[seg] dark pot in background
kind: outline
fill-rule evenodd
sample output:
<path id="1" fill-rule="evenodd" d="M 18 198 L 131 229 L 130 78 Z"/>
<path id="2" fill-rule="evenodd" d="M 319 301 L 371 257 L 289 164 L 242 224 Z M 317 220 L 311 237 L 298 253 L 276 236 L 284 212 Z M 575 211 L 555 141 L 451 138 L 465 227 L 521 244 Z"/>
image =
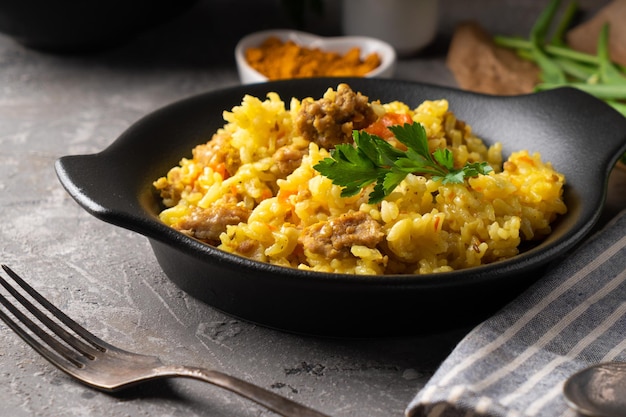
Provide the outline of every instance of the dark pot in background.
<path id="1" fill-rule="evenodd" d="M 198 0 L 2 0 L 0 4 L 0 32 L 12 37 L 18 42 L 30 48 L 54 52 L 72 53 L 93 51 L 121 44 L 143 31 L 172 19 L 192 6 Z"/>

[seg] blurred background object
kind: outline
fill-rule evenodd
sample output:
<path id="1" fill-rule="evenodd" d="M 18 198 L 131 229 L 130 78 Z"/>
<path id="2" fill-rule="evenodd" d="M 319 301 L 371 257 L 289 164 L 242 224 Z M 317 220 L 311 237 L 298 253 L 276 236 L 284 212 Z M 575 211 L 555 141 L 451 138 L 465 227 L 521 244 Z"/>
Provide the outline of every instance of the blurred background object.
<path id="1" fill-rule="evenodd" d="M 287 29 L 278 29 L 254 32 L 242 38 L 235 47 L 235 56 L 240 80 L 244 83 L 264 82 L 270 80 L 324 76 L 360 76 L 386 78 L 391 78 L 394 74 L 396 62 L 396 53 L 392 46 L 376 38 L 362 37 L 325 37 L 306 32 Z"/>
<path id="2" fill-rule="evenodd" d="M 23 45 L 36 49 L 54 52 L 88 52 L 118 45 L 127 41 L 141 32 L 172 19 L 192 6 L 198 0 L 23 0 L 3 0 L 0 4 L 0 32 L 10 36 Z"/>
<path id="3" fill-rule="evenodd" d="M 404 56 L 414 54 L 429 45 L 436 36 L 438 24 L 438 0 L 343 0 L 342 21 L 343 32 L 347 35 L 360 35 L 378 38 L 391 44 L 399 55 Z"/>
<path id="4" fill-rule="evenodd" d="M 311 13 L 318 17 L 324 15 L 326 7 L 325 6 L 324 0 L 280 0 L 281 7 L 286 11 L 289 17 L 296 28 L 301 29 L 305 27 L 306 25 L 307 16 Z"/>

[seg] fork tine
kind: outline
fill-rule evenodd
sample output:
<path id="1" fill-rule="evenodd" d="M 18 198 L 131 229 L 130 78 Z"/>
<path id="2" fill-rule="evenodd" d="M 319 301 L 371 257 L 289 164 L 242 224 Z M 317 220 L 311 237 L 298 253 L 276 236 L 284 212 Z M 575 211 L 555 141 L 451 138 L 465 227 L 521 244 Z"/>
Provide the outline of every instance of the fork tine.
<path id="1" fill-rule="evenodd" d="M 45 308 L 53 314 L 56 318 L 97 349 L 101 351 L 106 351 L 108 344 L 100 339 L 68 316 L 50 302 L 26 282 L 16 273 L 6 265 L 2 264 L 3 270 L 26 292 Z M 89 350 L 87 346 L 53 322 L 42 313 L 36 317 L 43 321 L 49 322 L 56 327 L 62 332 L 63 336 L 52 328 L 50 329 L 70 344 L 70 340 L 77 341 L 80 346 L 73 346 L 78 350 L 85 354 L 89 355 Z M 15 297 L 14 291 L 6 287 Z M 28 300 L 24 300 L 29 304 Z M 64 336 L 68 336 L 67 340 Z"/>
<path id="2" fill-rule="evenodd" d="M 80 326 L 57 308 L 35 290 L 6 265 L 1 265 L 5 272 L 26 292 L 61 321 L 69 327 L 91 338 L 87 339 L 92 345 L 87 344 L 62 327 L 28 300 L 0 275 L 0 283 L 16 300 L 42 323 L 62 340 L 76 350 L 70 349 L 48 333 L 30 319 L 4 296 L 0 294 L 0 302 L 25 326 L 60 356 L 76 366 L 82 367 L 85 359 L 91 360 L 95 358 L 95 349 L 102 351 L 107 350 L 90 339 L 97 338 Z M 22 337 L 32 347 L 52 362 L 58 365 L 59 358 L 35 339 L 12 319 L 2 312 L 1 319 Z"/>
<path id="3" fill-rule="evenodd" d="M 79 352 L 90 359 L 94 358 L 92 347 L 86 344 L 75 336 L 71 334 L 54 321 L 28 300 L 4 279 L 0 276 L 0 284 L 8 291 L 12 294 L 14 298 L 18 301 L 42 323 L 56 335 Z M 3 269 L 8 272 L 15 281 L 34 298 L 45 307 L 54 306 L 46 299 L 37 292 L 15 273 L 3 264 Z M 38 336 L 41 336 L 40 332 L 37 332 Z M 32 325 L 36 326 L 32 321 Z M 29 325 L 28 327 L 34 331 Z"/>
<path id="4" fill-rule="evenodd" d="M 0 318 L 16 333 L 34 349 L 51 362 L 57 366 L 61 366 L 68 361 L 75 366 L 79 367 L 83 366 L 75 352 L 69 349 L 47 333 L 33 322 L 0 293 L 0 303 L 6 307 L 20 322 L 28 328 L 49 346 L 55 350 L 57 354 L 54 353 L 33 337 L 21 326 L 12 319 L 2 310 L 0 310 Z M 0 281 L 5 281 L 1 276 Z"/>

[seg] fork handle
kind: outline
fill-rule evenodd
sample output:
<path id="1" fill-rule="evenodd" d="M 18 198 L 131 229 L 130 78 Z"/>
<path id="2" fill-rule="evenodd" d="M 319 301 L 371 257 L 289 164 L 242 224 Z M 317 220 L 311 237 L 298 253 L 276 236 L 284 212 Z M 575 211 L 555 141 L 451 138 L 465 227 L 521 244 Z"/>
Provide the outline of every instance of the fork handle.
<path id="1" fill-rule="evenodd" d="M 228 390 L 244 397 L 259 404 L 276 413 L 285 417 L 329 417 L 328 415 L 321 413 L 280 395 L 235 377 L 226 374 L 219 371 L 195 367 L 167 365 L 155 369 L 157 376 L 162 377 L 184 377 L 203 381 Z"/>

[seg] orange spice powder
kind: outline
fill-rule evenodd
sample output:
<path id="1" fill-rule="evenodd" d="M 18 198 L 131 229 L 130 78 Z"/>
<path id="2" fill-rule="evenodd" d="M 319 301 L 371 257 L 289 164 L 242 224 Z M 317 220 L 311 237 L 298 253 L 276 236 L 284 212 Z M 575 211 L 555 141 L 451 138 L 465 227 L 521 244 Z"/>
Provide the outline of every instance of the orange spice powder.
<path id="1" fill-rule="evenodd" d="M 293 40 L 284 42 L 276 37 L 269 37 L 258 47 L 248 48 L 245 53 L 247 62 L 256 70 L 271 80 L 312 77 L 319 76 L 363 76 L 379 66 L 381 62 L 380 56 L 376 53 L 372 53 L 361 59 L 360 48 L 354 47 L 344 54 L 328 51 L 323 51 L 318 48 L 309 48 L 297 45 Z"/>

